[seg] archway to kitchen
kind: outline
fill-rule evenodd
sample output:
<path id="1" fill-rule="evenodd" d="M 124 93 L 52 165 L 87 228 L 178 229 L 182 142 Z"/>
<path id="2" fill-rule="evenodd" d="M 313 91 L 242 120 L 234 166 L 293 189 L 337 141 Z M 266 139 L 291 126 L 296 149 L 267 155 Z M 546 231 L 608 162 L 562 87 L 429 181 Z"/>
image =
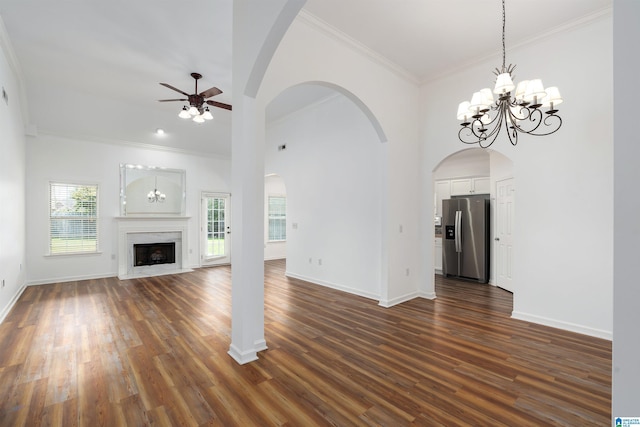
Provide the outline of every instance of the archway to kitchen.
<path id="1" fill-rule="evenodd" d="M 516 218 L 515 199 L 515 180 L 512 160 L 497 151 L 489 149 L 473 148 L 458 151 L 442 159 L 433 172 L 434 206 L 434 266 L 435 274 L 443 274 L 443 241 L 446 231 L 442 216 L 443 200 L 459 197 L 470 196 L 487 197 L 490 203 L 488 246 L 489 254 L 489 283 L 509 291 L 515 294 L 517 286 L 513 276 L 513 261 L 516 245 L 516 237 L 513 232 Z"/>

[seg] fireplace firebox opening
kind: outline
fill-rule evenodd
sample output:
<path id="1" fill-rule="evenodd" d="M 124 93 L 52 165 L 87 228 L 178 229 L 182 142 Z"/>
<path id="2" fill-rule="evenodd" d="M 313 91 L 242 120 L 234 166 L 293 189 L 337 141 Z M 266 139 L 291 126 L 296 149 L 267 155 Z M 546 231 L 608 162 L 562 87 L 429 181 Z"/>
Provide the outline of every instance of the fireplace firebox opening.
<path id="1" fill-rule="evenodd" d="M 164 264 L 170 264 L 175 263 L 175 242 L 171 242 L 167 243 L 134 244 L 134 267 Z"/>

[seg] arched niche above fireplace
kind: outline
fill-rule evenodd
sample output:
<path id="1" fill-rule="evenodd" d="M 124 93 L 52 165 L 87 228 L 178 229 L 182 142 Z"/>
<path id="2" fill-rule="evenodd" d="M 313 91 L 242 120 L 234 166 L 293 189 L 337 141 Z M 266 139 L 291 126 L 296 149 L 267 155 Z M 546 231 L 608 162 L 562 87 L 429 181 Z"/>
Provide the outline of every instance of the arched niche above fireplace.
<path id="1" fill-rule="evenodd" d="M 186 174 L 185 170 L 133 164 L 120 164 L 120 216 L 141 217 L 184 216 L 186 207 Z M 150 199 L 149 195 L 157 190 L 164 197 Z"/>

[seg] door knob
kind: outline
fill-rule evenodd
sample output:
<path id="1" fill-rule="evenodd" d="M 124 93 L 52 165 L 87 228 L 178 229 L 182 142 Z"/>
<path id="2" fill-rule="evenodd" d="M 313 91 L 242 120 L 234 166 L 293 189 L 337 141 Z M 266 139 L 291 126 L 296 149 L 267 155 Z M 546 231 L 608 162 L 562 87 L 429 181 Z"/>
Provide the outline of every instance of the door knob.
<path id="1" fill-rule="evenodd" d="M 501 238 L 497 237 L 493 240 L 498 241 L 500 241 L 500 239 Z"/>

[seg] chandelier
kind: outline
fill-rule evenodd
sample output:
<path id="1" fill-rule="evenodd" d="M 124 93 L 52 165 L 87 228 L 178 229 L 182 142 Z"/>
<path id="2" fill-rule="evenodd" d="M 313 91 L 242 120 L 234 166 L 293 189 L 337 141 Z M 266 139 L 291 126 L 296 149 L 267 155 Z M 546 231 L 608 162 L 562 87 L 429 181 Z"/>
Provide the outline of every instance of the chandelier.
<path id="1" fill-rule="evenodd" d="M 505 31 L 506 23 L 505 0 L 502 0 L 502 68 L 496 68 L 494 72 L 497 76 L 494 89 L 485 88 L 473 94 L 471 101 L 465 101 L 459 104 L 457 114 L 457 119 L 462 121 L 458 136 L 463 143 L 470 144 L 479 144 L 483 149 L 491 146 L 496 139 L 504 123 L 510 143 L 515 146 L 520 133 L 536 136 L 545 136 L 556 132 L 562 126 L 562 118 L 558 116 L 556 107 L 563 102 L 557 87 L 549 87 L 545 89 L 540 79 L 527 80 L 521 81 L 516 87 L 512 79 L 515 65 L 506 66 Z M 494 94 L 498 98 L 494 102 Z"/>
<path id="2" fill-rule="evenodd" d="M 150 191 L 147 195 L 148 201 L 150 203 L 158 202 L 156 203 L 162 203 L 166 200 L 166 195 L 158 190 L 157 187 L 157 175 L 155 178 L 155 183 L 154 190 Z"/>

